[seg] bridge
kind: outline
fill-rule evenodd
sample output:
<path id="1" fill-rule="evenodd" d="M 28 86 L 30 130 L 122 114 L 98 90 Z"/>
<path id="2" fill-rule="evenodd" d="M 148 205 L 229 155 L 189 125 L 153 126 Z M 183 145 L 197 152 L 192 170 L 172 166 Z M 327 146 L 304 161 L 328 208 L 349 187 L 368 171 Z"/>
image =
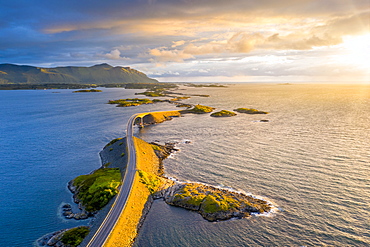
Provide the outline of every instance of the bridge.
<path id="1" fill-rule="evenodd" d="M 104 246 L 111 232 L 114 228 L 117 223 L 119 218 L 125 207 L 130 194 L 136 171 L 136 152 L 133 137 L 133 127 L 136 123 L 140 127 L 144 127 L 144 117 L 151 115 L 154 118 L 159 116 L 163 116 L 164 118 L 181 114 L 177 111 L 164 111 L 162 112 L 150 112 L 135 114 L 130 117 L 127 124 L 126 137 L 127 151 L 128 159 L 125 174 L 122 180 L 122 184 L 115 200 L 110 210 L 102 223 L 89 242 L 86 246 L 89 247 L 100 247 Z M 136 119 L 140 119 L 139 123 L 136 122 Z"/>

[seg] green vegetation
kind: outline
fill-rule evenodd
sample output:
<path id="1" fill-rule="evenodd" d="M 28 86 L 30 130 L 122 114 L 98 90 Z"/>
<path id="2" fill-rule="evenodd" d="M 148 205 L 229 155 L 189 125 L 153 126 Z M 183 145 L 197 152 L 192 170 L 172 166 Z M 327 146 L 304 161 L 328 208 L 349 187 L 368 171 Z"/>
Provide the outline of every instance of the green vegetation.
<path id="1" fill-rule="evenodd" d="M 253 212 L 258 213 L 268 212 L 272 207 L 265 201 L 247 195 L 205 185 L 194 183 L 186 183 L 174 192 L 173 197 L 166 200 L 167 203 L 199 212 L 203 217 L 210 221 L 229 219 L 233 217 L 244 217 Z"/>
<path id="2" fill-rule="evenodd" d="M 173 98 L 169 101 L 178 101 L 188 99 L 192 97 L 186 96 L 180 96 L 178 97 Z"/>
<path id="3" fill-rule="evenodd" d="M 87 89 L 83 90 L 73 91 L 73 93 L 77 93 L 92 92 L 102 92 L 102 90 L 93 89 L 87 90 L 89 89 Z"/>
<path id="4" fill-rule="evenodd" d="M 121 171 L 117 168 L 102 168 L 95 171 L 91 174 L 78 176 L 73 180 L 73 184 L 76 188 L 76 192 L 75 195 L 85 208 L 89 212 L 93 212 L 99 210 L 107 204 L 112 197 L 118 193 L 118 187 L 121 183 Z"/>
<path id="5" fill-rule="evenodd" d="M 106 144 L 104 148 L 105 148 L 123 139 L 124 138 L 117 138 L 112 140 L 107 144 Z"/>
<path id="6" fill-rule="evenodd" d="M 51 83 L 62 83 L 85 84 L 127 83 L 157 83 L 157 80 L 149 78 L 143 73 L 129 67 L 122 67 L 118 66 L 114 67 L 108 64 L 101 64 L 88 67 L 83 67 L 71 66 L 65 67 L 45 68 L 30 66 L 23 66 L 11 64 L 0 64 L 0 71 L 4 72 L 0 74 L 0 84 L 21 83 L 28 84 Z"/>
<path id="7" fill-rule="evenodd" d="M 29 84 L 11 83 L 1 84 L 0 82 L 0 90 L 22 90 L 29 89 L 34 90 L 53 89 L 80 89 L 89 88 L 93 86 L 93 84 L 75 84 L 57 83 L 37 84 Z"/>
<path id="8" fill-rule="evenodd" d="M 79 227 L 73 228 L 64 232 L 62 237 L 61 238 L 61 242 L 65 245 L 69 246 L 74 247 L 78 246 L 88 234 L 89 232 L 89 228 L 85 226 L 81 226 Z"/>
<path id="9" fill-rule="evenodd" d="M 162 151 L 161 147 L 157 145 L 151 144 L 150 144 L 154 150 L 161 151 Z"/>
<path id="10" fill-rule="evenodd" d="M 148 189 L 151 194 L 155 193 L 160 185 L 161 183 L 161 182 L 158 176 L 150 172 L 146 172 L 142 170 L 138 170 L 138 173 L 140 177 L 140 182 L 144 184 Z"/>
<path id="11" fill-rule="evenodd" d="M 230 111 L 224 110 L 217 112 L 211 114 L 210 116 L 215 117 L 231 117 L 237 115 L 236 113 Z"/>
<path id="12" fill-rule="evenodd" d="M 108 162 L 102 165 L 104 166 L 102 167 L 106 168 L 112 163 L 110 162 Z"/>
<path id="13" fill-rule="evenodd" d="M 240 202 L 237 201 L 231 197 L 226 196 L 224 197 L 220 195 L 214 194 L 210 195 L 207 195 L 204 200 L 202 204 L 201 210 L 206 213 L 213 213 L 221 211 L 226 211 L 231 210 L 237 207 L 240 207 Z"/>
<path id="14" fill-rule="evenodd" d="M 251 108 L 238 108 L 233 111 L 235 111 L 240 113 L 253 114 L 268 114 L 268 112 L 261 111 Z"/>
<path id="15" fill-rule="evenodd" d="M 193 208 L 199 208 L 199 207 L 203 201 L 206 196 L 206 194 L 201 191 L 198 191 L 198 189 L 195 185 L 191 184 L 187 184 L 187 185 L 183 187 L 180 191 L 175 194 L 175 200 L 173 201 L 181 201 L 186 204 L 189 204 L 196 207 Z"/>
<path id="16" fill-rule="evenodd" d="M 199 105 L 195 105 L 192 109 L 183 111 L 183 112 L 188 113 L 192 113 L 199 114 L 208 113 L 212 112 L 215 108 L 214 108 L 207 106 L 201 105 L 197 104 Z"/>
<path id="17" fill-rule="evenodd" d="M 192 87 L 226 87 L 226 86 L 219 84 L 200 84 L 189 83 L 185 84 L 185 86 Z"/>
<path id="18" fill-rule="evenodd" d="M 129 99 L 110 100 L 109 100 L 108 104 L 117 104 L 117 107 L 123 107 L 136 106 L 144 104 L 152 104 L 153 102 L 152 100 L 148 99 L 144 99 L 134 98 L 132 99 L 128 98 Z"/>
<path id="19" fill-rule="evenodd" d="M 148 97 L 163 97 L 167 95 L 161 93 L 157 91 L 145 91 L 147 92 L 137 93 L 135 94 L 138 95 L 144 95 Z"/>
<path id="20" fill-rule="evenodd" d="M 165 111 L 161 112 L 152 112 L 148 114 L 143 114 L 141 117 L 143 118 L 144 124 L 151 124 L 160 123 L 172 119 L 172 117 L 177 117 L 181 115 L 180 111 Z M 137 120 L 139 119 L 138 117 Z"/>
<path id="21" fill-rule="evenodd" d="M 193 106 L 190 104 L 179 104 L 175 106 L 178 107 L 183 107 L 190 108 Z"/>
<path id="22" fill-rule="evenodd" d="M 191 94 L 191 96 L 204 97 L 210 97 L 210 95 L 200 94 Z"/>

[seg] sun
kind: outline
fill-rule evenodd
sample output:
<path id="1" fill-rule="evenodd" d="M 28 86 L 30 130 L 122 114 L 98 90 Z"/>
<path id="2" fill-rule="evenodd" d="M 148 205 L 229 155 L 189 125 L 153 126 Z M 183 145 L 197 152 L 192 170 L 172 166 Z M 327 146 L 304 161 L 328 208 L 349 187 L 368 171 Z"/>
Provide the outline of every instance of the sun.
<path id="1" fill-rule="evenodd" d="M 342 63 L 351 65 L 356 67 L 360 69 L 370 70 L 370 32 L 369 34 L 358 36 L 345 36 L 343 39 L 343 43 L 340 45 L 341 49 L 341 53 L 339 57 Z"/>

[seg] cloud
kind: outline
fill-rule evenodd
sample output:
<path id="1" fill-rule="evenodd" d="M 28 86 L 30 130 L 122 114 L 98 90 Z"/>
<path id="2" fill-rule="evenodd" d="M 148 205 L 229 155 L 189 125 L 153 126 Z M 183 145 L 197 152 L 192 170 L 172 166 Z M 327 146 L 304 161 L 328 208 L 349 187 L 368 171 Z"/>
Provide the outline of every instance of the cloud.
<path id="1" fill-rule="evenodd" d="M 115 49 L 110 52 L 105 54 L 100 55 L 108 59 L 117 60 L 128 60 L 129 58 L 121 56 L 121 52 L 117 49 Z"/>
<path id="2" fill-rule="evenodd" d="M 40 0 L 37 5 L 30 1 L 21 0 L 4 2 L 0 11 L 0 62 L 67 65 L 90 65 L 107 61 L 118 65 L 129 58 L 132 67 L 143 68 L 145 72 L 156 71 L 158 65 L 166 65 L 167 71 L 179 72 L 179 76 L 200 76 L 207 71 L 209 75 L 230 76 L 234 73 L 243 75 L 247 73 L 262 77 L 269 70 L 276 75 L 303 72 L 309 67 L 308 62 L 296 70 L 287 69 L 291 64 L 282 70 L 282 61 L 291 61 L 291 57 L 280 55 L 294 53 L 295 64 L 312 56 L 311 63 L 324 60 L 327 53 L 327 47 L 338 45 L 349 35 L 361 35 L 369 31 L 370 8 L 368 0 L 279 0 L 263 0 L 257 1 L 235 0 L 204 0 L 200 1 L 188 0 L 117 0 L 94 1 L 83 0 L 77 1 L 54 1 Z M 254 67 L 245 67 L 243 63 L 252 63 Z M 252 57 L 259 58 L 252 61 L 243 59 Z M 277 54 L 285 59 L 273 58 Z M 350 73 L 346 70 L 340 70 L 344 73 Z M 265 63 L 269 68 L 261 66 Z M 279 68 L 273 69 L 274 64 Z"/>
<path id="3" fill-rule="evenodd" d="M 185 53 L 183 52 L 185 51 L 173 50 L 165 50 L 155 49 L 151 49 L 150 51 L 149 49 L 149 54 L 154 57 L 153 62 L 159 63 L 164 62 L 183 62 L 185 59 L 194 58 L 192 55 Z"/>
<path id="4" fill-rule="evenodd" d="M 269 30 L 263 30 L 259 32 L 250 32 L 246 31 L 232 32 L 226 32 L 221 35 L 217 34 L 212 35 L 205 39 L 173 41 L 171 46 L 163 47 L 150 50 L 150 55 L 157 57 L 163 62 L 168 61 L 182 62 L 186 59 L 198 59 L 205 56 L 220 56 L 236 54 L 246 54 L 256 50 L 310 50 L 319 47 L 323 47 L 337 45 L 343 42 L 342 37 L 346 35 L 359 34 L 366 32 L 370 27 L 367 21 L 370 16 L 370 12 L 365 12 L 357 15 L 334 17 L 326 21 L 315 21 L 309 28 L 295 29 L 289 32 L 285 30 L 277 30 L 281 32 L 273 33 Z M 297 20 L 292 24 L 297 25 L 306 26 L 307 20 L 301 20 Z M 182 50 L 177 48 L 182 46 Z M 158 61 L 158 58 L 152 61 Z"/>
<path id="5" fill-rule="evenodd" d="M 174 48 L 180 46 L 181 46 L 187 42 L 183 40 L 179 40 L 181 41 L 175 41 L 171 42 L 174 44 L 170 47 Z"/>

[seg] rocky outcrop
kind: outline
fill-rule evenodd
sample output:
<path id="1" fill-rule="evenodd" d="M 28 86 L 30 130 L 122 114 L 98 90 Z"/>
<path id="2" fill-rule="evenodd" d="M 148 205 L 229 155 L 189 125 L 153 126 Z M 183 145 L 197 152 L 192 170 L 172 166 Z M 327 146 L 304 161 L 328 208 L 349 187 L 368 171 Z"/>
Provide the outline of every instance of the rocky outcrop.
<path id="1" fill-rule="evenodd" d="M 213 117 L 229 117 L 236 116 L 237 114 L 233 112 L 225 110 L 221 110 L 223 111 L 216 112 L 211 114 L 210 116 Z"/>
<path id="2" fill-rule="evenodd" d="M 166 142 L 165 145 L 158 144 L 157 142 L 151 142 L 150 144 L 157 146 L 159 148 L 154 148 L 154 151 L 158 158 L 162 161 L 167 158 L 170 154 L 176 151 L 179 151 L 179 149 L 175 147 L 177 143 L 173 142 Z"/>
<path id="3" fill-rule="evenodd" d="M 78 203 L 78 207 L 80 210 L 80 212 L 76 213 L 73 212 L 72 207 L 71 205 L 67 203 L 62 206 L 62 214 L 66 219 L 70 219 L 81 220 L 86 219 L 94 215 L 94 212 L 87 212 L 81 202 L 76 195 L 77 189 L 76 191 L 76 187 L 73 184 L 73 180 L 68 183 L 68 189 L 72 192 L 74 201 L 77 205 Z"/>
<path id="4" fill-rule="evenodd" d="M 250 216 L 251 212 L 257 214 L 271 211 L 271 205 L 267 202 L 249 195 L 224 189 L 217 188 L 213 186 L 196 183 L 185 183 L 175 182 L 169 179 L 168 186 L 154 195 L 155 198 L 163 198 L 167 204 L 180 207 L 200 213 L 205 220 L 212 221 L 227 220 L 233 218 L 242 218 Z"/>

